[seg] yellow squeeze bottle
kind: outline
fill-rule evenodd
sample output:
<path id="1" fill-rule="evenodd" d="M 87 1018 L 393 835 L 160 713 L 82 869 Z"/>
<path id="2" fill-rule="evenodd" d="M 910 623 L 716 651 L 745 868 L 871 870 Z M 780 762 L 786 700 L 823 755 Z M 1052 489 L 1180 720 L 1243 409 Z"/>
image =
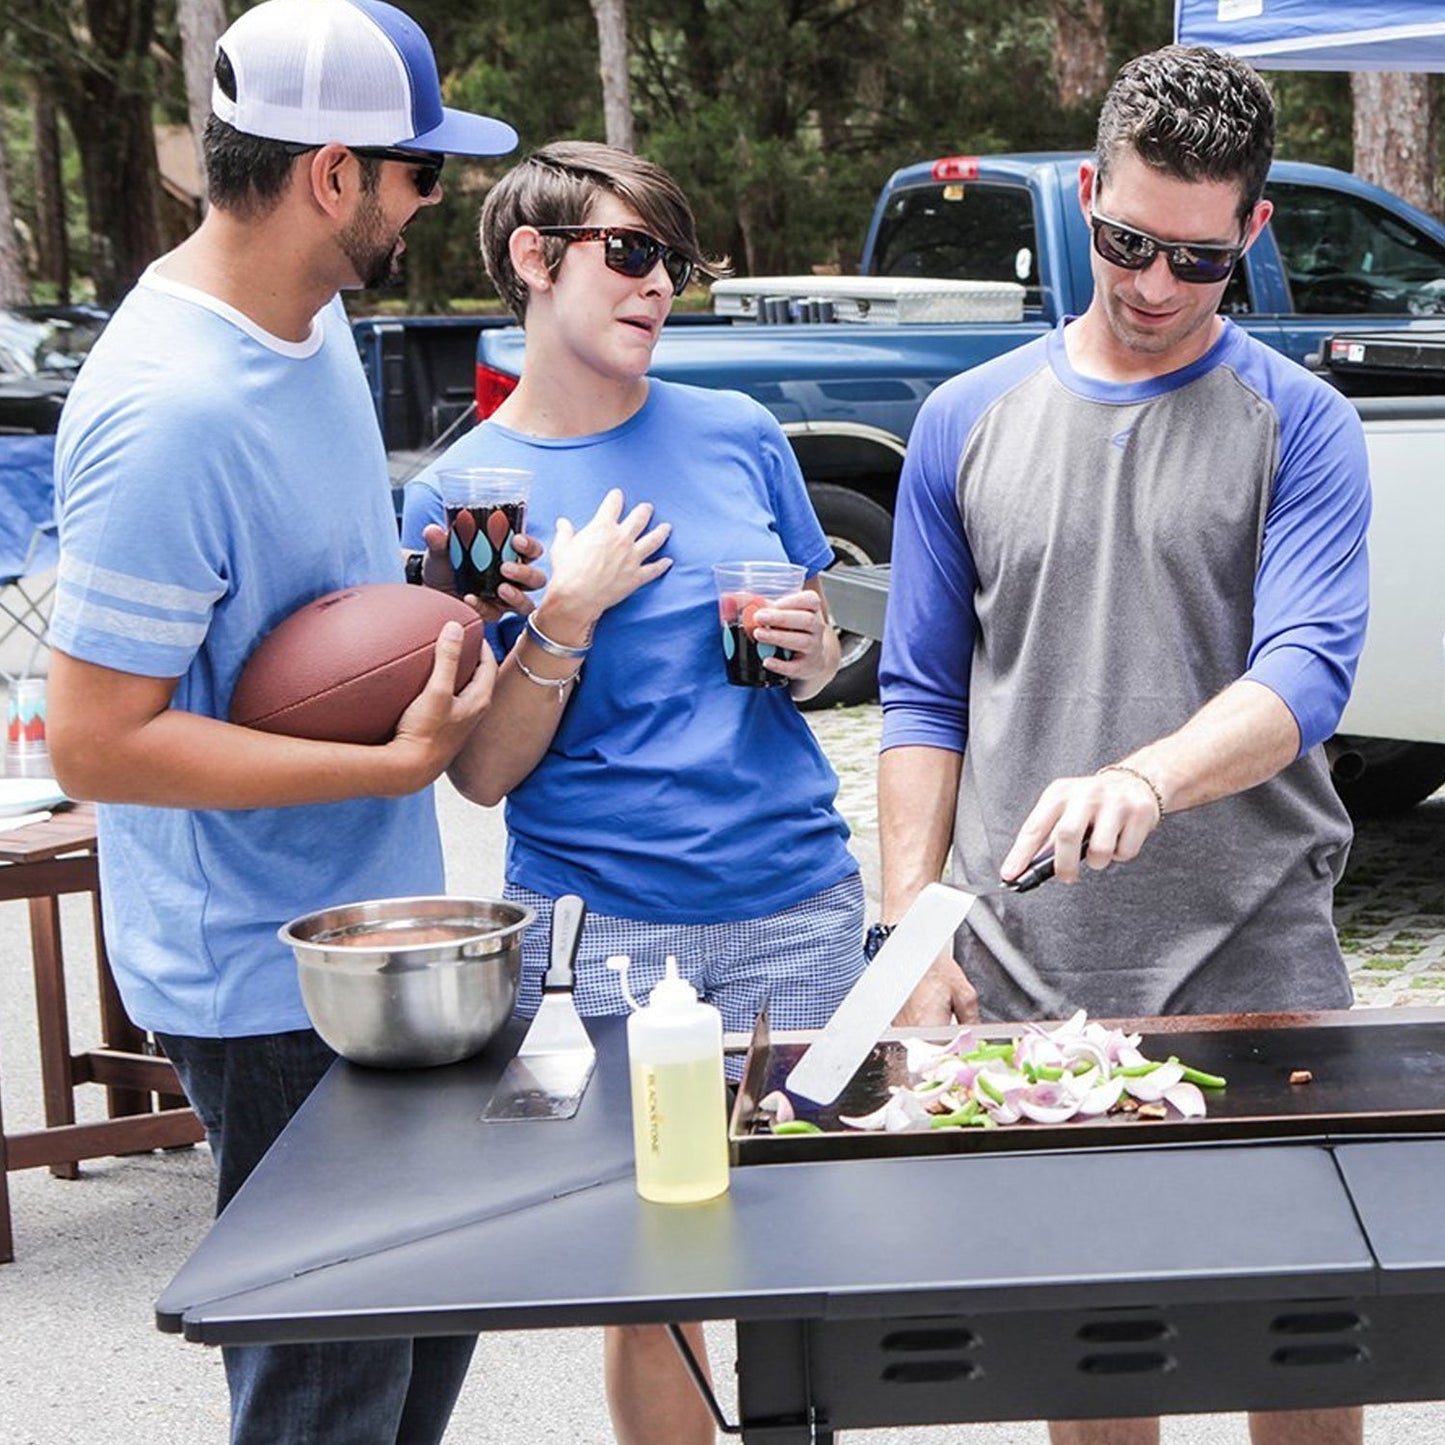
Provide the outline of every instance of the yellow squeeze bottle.
<path id="1" fill-rule="evenodd" d="M 729 1180 L 721 1017 L 715 1008 L 699 1000 L 695 988 L 679 974 L 675 957 L 668 956 L 665 976 L 652 990 L 647 1005 L 636 1009 L 627 1020 L 637 1192 L 646 1200 L 665 1203 L 699 1202 L 727 1191 Z"/>

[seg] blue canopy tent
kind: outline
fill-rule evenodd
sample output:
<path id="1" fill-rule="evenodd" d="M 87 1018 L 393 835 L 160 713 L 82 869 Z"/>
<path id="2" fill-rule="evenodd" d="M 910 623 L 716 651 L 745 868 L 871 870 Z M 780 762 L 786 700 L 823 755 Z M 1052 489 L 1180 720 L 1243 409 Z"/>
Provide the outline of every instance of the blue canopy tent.
<path id="1" fill-rule="evenodd" d="M 1241 57 L 1260 69 L 1445 71 L 1445 4 L 1440 0 L 1287 0 L 1175 0 L 1175 36 L 1178 43 L 1206 45 Z"/>

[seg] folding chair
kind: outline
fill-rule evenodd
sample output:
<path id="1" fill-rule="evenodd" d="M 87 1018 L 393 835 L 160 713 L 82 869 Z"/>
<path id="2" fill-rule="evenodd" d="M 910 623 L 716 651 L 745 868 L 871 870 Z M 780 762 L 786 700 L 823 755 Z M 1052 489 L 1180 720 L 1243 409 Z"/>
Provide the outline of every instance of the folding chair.
<path id="1" fill-rule="evenodd" d="M 46 644 L 49 611 L 55 586 L 54 570 L 58 559 L 58 534 L 54 515 L 53 464 L 55 439 L 53 435 L 0 436 L 0 673 L 9 683 L 34 672 L 37 657 Z M 30 641 L 22 666 L 13 666 L 20 656 L 13 643 Z"/>

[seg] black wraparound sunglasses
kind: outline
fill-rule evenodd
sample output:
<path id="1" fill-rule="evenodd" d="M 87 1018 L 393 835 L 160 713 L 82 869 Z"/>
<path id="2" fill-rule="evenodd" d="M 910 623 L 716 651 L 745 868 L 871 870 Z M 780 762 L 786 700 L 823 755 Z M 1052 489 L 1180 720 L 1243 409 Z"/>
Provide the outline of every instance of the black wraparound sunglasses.
<path id="1" fill-rule="evenodd" d="M 540 235 L 561 237 L 569 242 L 600 241 L 604 243 L 604 261 L 609 268 L 635 280 L 648 275 L 661 260 L 675 295 L 680 295 L 688 284 L 695 268 L 695 262 L 683 252 L 667 245 L 644 231 L 629 227 L 537 226 Z"/>
<path id="2" fill-rule="evenodd" d="M 1166 241 L 1134 228 L 1126 226 L 1092 211 L 1090 215 L 1094 249 L 1100 257 L 1111 264 L 1127 270 L 1140 271 L 1147 269 L 1160 253 L 1164 254 L 1171 273 L 1179 281 L 1191 284 L 1217 284 L 1230 276 L 1244 250 L 1244 245 L 1217 245 Z"/>
<path id="3" fill-rule="evenodd" d="M 435 192 L 446 160 L 445 154 L 392 147 L 374 147 L 346 146 L 352 155 L 369 159 L 393 161 L 410 166 L 413 182 L 419 197 L 425 198 Z M 285 148 L 288 154 L 295 156 L 321 149 L 320 144 L 286 143 Z"/>

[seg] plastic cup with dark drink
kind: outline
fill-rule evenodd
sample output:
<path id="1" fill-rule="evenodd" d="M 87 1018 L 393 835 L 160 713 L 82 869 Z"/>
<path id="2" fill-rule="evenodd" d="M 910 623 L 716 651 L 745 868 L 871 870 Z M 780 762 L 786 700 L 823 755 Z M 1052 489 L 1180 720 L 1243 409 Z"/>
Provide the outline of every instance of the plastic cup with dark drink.
<path id="1" fill-rule="evenodd" d="M 534 475 L 530 470 L 496 467 L 478 467 L 440 472 L 439 479 L 448 530 L 448 547 L 457 595 L 494 599 L 503 579 L 502 563 L 519 561 L 514 538 L 525 530 L 526 507 Z"/>
<path id="2" fill-rule="evenodd" d="M 782 597 L 803 590 L 806 569 L 799 565 L 777 562 L 745 561 L 716 564 L 713 568 L 718 591 L 724 655 L 729 683 L 746 687 L 774 687 L 787 685 L 790 679 L 763 667 L 767 657 L 790 660 L 791 652 L 756 639 L 756 613 Z"/>

